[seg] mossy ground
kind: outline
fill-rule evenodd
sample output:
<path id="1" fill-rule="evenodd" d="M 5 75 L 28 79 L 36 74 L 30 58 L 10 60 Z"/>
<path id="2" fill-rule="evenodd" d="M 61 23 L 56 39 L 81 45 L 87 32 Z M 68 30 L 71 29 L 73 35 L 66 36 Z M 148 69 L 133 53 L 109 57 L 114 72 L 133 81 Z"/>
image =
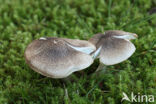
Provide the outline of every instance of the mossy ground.
<path id="1" fill-rule="evenodd" d="M 156 5 L 156 1 L 152 0 L 22 0 L 0 0 L 0 104 L 72 104 L 121 104 L 122 92 L 126 92 L 130 96 L 131 92 L 156 96 L 156 15 L 149 15 L 148 11 Z M 27 45 L 33 40 L 42 36 L 74 38 L 87 40 L 96 33 L 103 32 L 107 30 L 114 30 L 114 29 L 137 33 L 139 37 L 138 39 L 133 41 L 136 47 L 136 51 L 131 58 L 117 65 L 107 67 L 107 72 L 99 76 L 94 76 L 94 72 L 98 65 L 98 60 L 88 68 L 83 71 L 74 73 L 71 78 L 75 80 L 64 83 L 59 79 L 53 79 L 45 77 L 33 71 L 25 62 L 24 55 L 24 51 Z M 130 104 L 130 102 L 124 101 L 123 104 Z"/>

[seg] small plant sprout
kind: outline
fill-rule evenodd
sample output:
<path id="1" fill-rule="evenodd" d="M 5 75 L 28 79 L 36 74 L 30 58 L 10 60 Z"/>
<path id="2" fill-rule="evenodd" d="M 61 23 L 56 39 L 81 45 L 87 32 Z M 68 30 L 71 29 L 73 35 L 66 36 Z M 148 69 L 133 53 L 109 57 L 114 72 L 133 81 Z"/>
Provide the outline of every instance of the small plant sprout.
<path id="1" fill-rule="evenodd" d="M 61 38 L 56 38 L 51 37 L 47 38 L 42 38 L 35 40 L 31 43 L 28 46 L 25 51 L 25 58 L 28 65 L 35 71 L 45 76 L 53 78 L 64 78 L 68 76 L 74 72 L 77 71 L 84 69 L 88 67 L 92 64 L 94 59 L 92 57 L 90 54 L 94 51 L 96 50 L 95 46 L 91 43 L 87 41 L 81 40 L 76 40 Z"/>
<path id="2" fill-rule="evenodd" d="M 102 69 L 103 67 L 104 69 L 104 65 L 112 65 L 117 64 L 124 61 L 125 60 L 126 60 L 134 53 L 136 48 L 135 48 L 134 44 L 129 41 L 132 39 L 136 39 L 137 37 L 138 36 L 134 33 L 132 33 L 116 30 L 109 30 L 111 31 L 107 31 L 103 34 L 99 33 L 100 34 L 95 34 L 90 40 L 89 38 L 89 42 L 93 43 L 96 47 L 98 50 L 100 46 L 101 48 L 101 50 L 99 55 L 100 56 L 96 57 L 100 59 L 100 64 L 97 70 L 97 71 Z"/>

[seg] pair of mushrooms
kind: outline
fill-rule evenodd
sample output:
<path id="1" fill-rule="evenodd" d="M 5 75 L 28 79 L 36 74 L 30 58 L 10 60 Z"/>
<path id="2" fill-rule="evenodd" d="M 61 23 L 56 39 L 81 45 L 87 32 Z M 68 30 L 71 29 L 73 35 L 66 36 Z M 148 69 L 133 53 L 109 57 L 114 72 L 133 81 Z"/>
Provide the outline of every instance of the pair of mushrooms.
<path id="1" fill-rule="evenodd" d="M 76 71 L 79 71 L 88 67 L 93 63 L 95 58 L 99 58 L 100 60 L 100 66 L 104 64 L 105 65 L 113 65 L 121 62 L 127 59 L 133 54 L 135 50 L 135 46 L 129 40 L 137 38 L 137 35 L 133 33 L 126 32 L 117 30 L 109 30 L 111 31 L 107 31 L 103 34 L 96 34 L 88 41 L 75 39 L 57 38 L 52 37 L 46 38 L 42 38 L 35 40 L 31 43 L 28 46 L 25 51 L 25 55 L 26 63 L 35 71 L 45 76 L 53 78 L 64 78 Z M 96 70 L 100 70 L 99 68 Z"/>

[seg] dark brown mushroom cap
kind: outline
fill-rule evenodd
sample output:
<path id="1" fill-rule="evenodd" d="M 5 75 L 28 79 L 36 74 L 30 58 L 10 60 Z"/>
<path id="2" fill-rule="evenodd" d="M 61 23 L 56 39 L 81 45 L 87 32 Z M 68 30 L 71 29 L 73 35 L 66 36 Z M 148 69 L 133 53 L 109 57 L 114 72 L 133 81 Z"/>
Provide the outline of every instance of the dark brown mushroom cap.
<path id="1" fill-rule="evenodd" d="M 103 34 L 95 34 L 90 40 L 89 38 L 89 42 L 93 43 L 96 47 L 98 49 L 101 45 L 102 47 L 100 54 L 98 58 L 100 58 L 100 62 L 101 62 L 106 65 L 113 65 L 121 62 L 129 58 L 135 51 L 135 46 L 128 40 L 133 39 L 138 36 L 137 35 L 133 33 L 126 32 L 117 30 L 109 30 L 111 31 L 107 31 Z"/>
<path id="2" fill-rule="evenodd" d="M 73 48 L 69 46 L 69 44 L 74 47 L 89 47 L 93 50 L 90 51 L 94 51 L 95 50 L 95 46 L 92 44 L 86 41 L 76 40 L 74 41 L 70 39 L 60 38 L 41 38 L 37 40 L 35 40 L 29 44 L 25 51 L 25 57 L 26 61 L 30 66 L 31 68 L 42 75 L 54 78 L 63 78 L 68 76 L 72 73 L 83 69 L 89 66 L 93 63 L 93 60 L 91 56 L 90 55 L 74 49 Z"/>

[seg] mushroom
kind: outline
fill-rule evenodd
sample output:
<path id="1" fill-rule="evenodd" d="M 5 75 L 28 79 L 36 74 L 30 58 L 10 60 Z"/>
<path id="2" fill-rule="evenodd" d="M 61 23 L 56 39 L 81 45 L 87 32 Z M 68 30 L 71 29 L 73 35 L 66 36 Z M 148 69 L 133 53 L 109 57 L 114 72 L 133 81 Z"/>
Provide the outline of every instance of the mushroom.
<path id="1" fill-rule="evenodd" d="M 90 37 L 89 42 L 93 43 L 96 47 L 98 49 L 100 47 L 102 47 L 99 55 L 97 58 L 99 58 L 100 62 L 100 64 L 96 71 L 101 70 L 106 65 L 112 65 L 117 64 L 126 60 L 134 53 L 136 48 L 135 48 L 134 44 L 129 41 L 132 39 L 136 39 L 137 37 L 138 36 L 134 33 L 131 33 L 123 31 L 115 30 L 109 30 L 111 31 L 107 31 L 103 34 L 99 33 L 100 34 L 95 34 L 91 39 Z"/>
<path id="2" fill-rule="evenodd" d="M 75 39 L 75 40 L 63 38 L 56 38 L 52 37 L 46 38 L 42 37 L 39 39 L 35 40 L 31 43 L 28 46 L 25 51 L 25 55 L 26 63 L 35 71 L 45 76 L 53 78 L 64 78 L 76 71 L 79 71 L 88 67 L 93 63 L 94 57 L 96 57 L 96 55 L 98 55 L 96 51 L 95 54 L 90 55 L 92 52 L 96 50 L 95 46 L 92 43 L 88 42 L 88 41 Z"/>

